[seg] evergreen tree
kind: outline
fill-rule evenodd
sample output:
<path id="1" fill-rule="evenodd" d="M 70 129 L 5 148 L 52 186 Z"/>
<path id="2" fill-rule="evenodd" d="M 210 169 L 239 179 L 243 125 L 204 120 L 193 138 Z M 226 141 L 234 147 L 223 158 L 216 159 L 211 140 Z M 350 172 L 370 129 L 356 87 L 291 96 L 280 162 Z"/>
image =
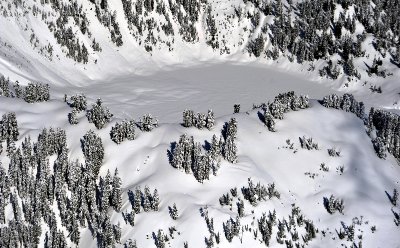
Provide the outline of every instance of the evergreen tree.
<path id="1" fill-rule="evenodd" d="M 187 110 L 187 109 L 183 111 L 183 126 L 186 127 L 191 127 L 193 126 L 194 118 L 194 114 L 192 110 Z"/>
<path id="2" fill-rule="evenodd" d="M 153 198 L 150 192 L 150 188 L 147 186 L 145 186 L 143 197 L 143 210 L 146 212 L 150 212 L 148 211 L 152 210 L 152 206 Z"/>
<path id="3" fill-rule="evenodd" d="M 159 211 L 159 207 L 160 201 L 158 191 L 159 190 L 155 189 L 153 195 L 151 203 L 151 207 L 153 211 Z"/>
<path id="4" fill-rule="evenodd" d="M 69 122 L 71 125 L 75 125 L 78 124 L 77 113 L 78 112 L 74 107 L 71 112 L 68 114 L 68 118 Z"/>
<path id="5" fill-rule="evenodd" d="M 153 130 L 153 129 L 158 127 L 158 122 L 157 118 L 153 117 L 151 114 L 147 114 L 143 116 L 140 121 L 140 128 L 142 131 L 149 132 Z"/>
<path id="6" fill-rule="evenodd" d="M 396 188 L 393 190 L 393 196 L 391 198 L 391 203 L 394 205 L 392 206 L 397 206 L 397 203 L 399 194 Z"/>
<path id="7" fill-rule="evenodd" d="M 16 115 L 13 111 L 9 113 L 3 114 L 2 118 L 0 122 L 0 141 L 6 140 L 8 144 L 14 141 L 18 140 L 19 133 L 17 119 L 16 120 Z"/>
<path id="8" fill-rule="evenodd" d="M 119 176 L 118 175 L 118 169 L 115 169 L 115 171 L 112 183 L 112 194 L 111 203 L 115 210 L 115 211 L 119 212 L 121 208 L 122 203 L 121 188 L 121 180 Z"/>
<path id="9" fill-rule="evenodd" d="M 100 137 L 91 130 L 85 134 L 81 140 L 82 146 L 82 150 L 85 157 L 86 165 L 90 168 L 94 175 L 97 175 L 98 173 L 104 158 L 104 148 Z"/>
<path id="10" fill-rule="evenodd" d="M 234 104 L 234 113 L 239 113 L 240 111 L 240 104 Z"/>
<path id="11" fill-rule="evenodd" d="M 139 214 L 141 210 L 142 197 L 142 193 L 141 192 L 140 187 L 137 187 L 135 190 L 134 201 L 133 205 L 133 209 L 137 215 L 138 214 Z"/>
<path id="12" fill-rule="evenodd" d="M 118 144 L 119 144 L 125 140 L 126 139 L 130 140 L 134 140 L 135 136 L 135 124 L 133 120 L 129 121 L 124 120 L 121 124 L 117 122 L 114 127 L 111 128 L 110 136 L 113 141 Z"/>
<path id="13" fill-rule="evenodd" d="M 87 107 L 87 103 L 86 96 L 83 94 L 77 94 L 72 96 L 71 96 L 69 104 L 72 108 L 77 109 L 75 110 L 79 112 L 81 111 L 85 111 Z"/>
<path id="14" fill-rule="evenodd" d="M 101 99 L 97 99 L 96 103 L 92 105 L 92 109 L 88 110 L 86 115 L 90 123 L 94 123 L 94 124 L 98 130 L 102 128 L 109 122 L 113 116 L 109 110 L 109 109 L 105 107 L 102 105 L 102 101 Z"/>
<path id="15" fill-rule="evenodd" d="M 175 203 L 174 202 L 173 207 L 169 207 L 169 211 L 170 215 L 173 220 L 177 220 L 178 216 L 179 216 L 178 211 L 178 210 Z"/>
<path id="16" fill-rule="evenodd" d="M 211 109 L 209 110 L 208 111 L 206 119 L 206 127 L 209 131 L 210 130 L 214 127 L 215 122 L 214 113 Z"/>

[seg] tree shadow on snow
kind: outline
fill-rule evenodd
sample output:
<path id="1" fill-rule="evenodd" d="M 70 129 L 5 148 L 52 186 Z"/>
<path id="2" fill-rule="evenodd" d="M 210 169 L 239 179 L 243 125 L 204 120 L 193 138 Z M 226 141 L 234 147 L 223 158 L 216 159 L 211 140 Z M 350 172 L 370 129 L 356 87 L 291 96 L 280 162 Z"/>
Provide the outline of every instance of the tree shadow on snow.
<path id="1" fill-rule="evenodd" d="M 176 148 L 177 142 L 173 141 L 175 142 L 171 142 L 170 145 L 170 150 L 167 150 L 167 154 L 168 158 L 170 164 L 172 164 L 173 156 L 173 154 Z"/>
<path id="2" fill-rule="evenodd" d="M 258 110 L 257 115 L 258 117 L 261 122 L 265 124 L 265 118 L 263 114 L 259 111 Z"/>

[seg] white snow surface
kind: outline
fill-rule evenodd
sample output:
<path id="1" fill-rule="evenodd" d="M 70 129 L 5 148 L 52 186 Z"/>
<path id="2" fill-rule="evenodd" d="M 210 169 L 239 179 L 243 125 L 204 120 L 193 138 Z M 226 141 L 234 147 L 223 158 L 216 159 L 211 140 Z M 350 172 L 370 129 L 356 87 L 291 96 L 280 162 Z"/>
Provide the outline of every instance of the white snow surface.
<path id="1" fill-rule="evenodd" d="M 99 38 L 103 49 L 102 56 L 92 55 L 99 62 L 86 65 L 76 64 L 63 56 L 60 47 L 54 51 L 59 57 L 50 62 L 32 49 L 27 36 L 15 22 L 0 16 L 0 72 L 23 85 L 36 80 L 51 84 L 51 101 L 29 104 L 19 99 L 0 97 L 0 115 L 11 111 L 16 112 L 20 133 L 18 144 L 27 136 L 36 137 L 44 127 L 60 127 L 66 130 L 70 158 L 84 160 L 79 140 L 90 128 L 99 134 L 105 146 L 105 159 L 99 175 L 118 168 L 122 180 L 123 194 L 123 212 L 132 210 L 126 193 L 138 186 L 149 185 L 151 189 L 157 188 L 160 194 L 160 212 L 142 213 L 136 216 L 134 228 L 124 223 L 121 213 L 110 210 L 113 225 L 120 222 L 122 227 L 122 244 L 128 239 L 136 239 L 139 247 L 155 247 L 151 234 L 159 229 L 168 232 L 168 227 L 175 226 L 180 234 L 170 241 L 169 247 L 182 247 L 186 240 L 190 247 L 205 247 L 204 238 L 209 236 L 205 222 L 198 209 L 208 206 L 209 216 L 214 218 L 215 231 L 221 233 L 221 243 L 216 247 L 266 247 L 249 232 L 245 232 L 241 241 L 236 236 L 230 244 L 223 235 L 222 222 L 237 215 L 236 198 L 232 211 L 219 205 L 219 197 L 233 187 L 240 188 L 247 185 L 248 177 L 265 184 L 275 183 L 282 198 L 262 202 L 255 208 L 245 201 L 245 217 L 241 219 L 241 224 L 257 227 L 256 219 L 264 212 L 276 210 L 279 219 L 287 218 L 293 204 L 299 206 L 306 218 L 312 219 L 319 230 L 317 238 L 310 242 L 310 247 L 339 247 L 343 244 L 350 246 L 351 242 L 339 239 L 336 232 L 342 227 L 341 221 L 350 226 L 353 218 L 363 216 L 362 226 L 356 225 L 356 235 L 362 235 L 363 247 L 400 247 L 399 228 L 393 222 L 392 206 L 384 191 L 391 193 L 395 187 L 399 188 L 400 168 L 392 156 L 383 161 L 377 157 L 361 120 L 351 113 L 324 108 L 315 100 L 331 93 L 353 92 L 357 99 L 365 101 L 367 107 L 374 106 L 399 111 L 399 71 L 394 69 L 394 75 L 384 80 L 372 78 L 371 82 L 382 85 L 383 94 L 373 94 L 360 82 L 351 82 L 348 87 L 343 87 L 345 78 L 334 81 L 319 78 L 317 71 L 307 72 L 308 65 L 293 64 L 283 59 L 277 62 L 257 60 L 239 52 L 229 56 L 218 56 L 203 44 L 183 45 L 172 53 L 160 51 L 150 55 L 138 49 L 138 44 L 130 42 L 127 28 L 123 26 L 121 32 L 127 40 L 120 49 Z M 233 164 L 223 161 L 218 174 L 202 184 L 193 177 L 173 168 L 168 161 L 167 153 L 171 142 L 178 141 L 180 135 L 186 133 L 202 143 L 210 141 L 213 134 L 220 135 L 223 124 L 234 116 L 238 122 L 238 163 Z M 278 93 L 290 90 L 312 97 L 310 109 L 287 113 L 284 119 L 277 121 L 276 132 L 269 132 L 259 119 L 257 113 L 259 109 L 251 110 L 251 105 L 272 100 Z M 96 130 L 83 114 L 79 114 L 79 124 L 71 126 L 66 118 L 71 109 L 62 100 L 64 94 L 70 95 L 84 92 L 89 98 L 89 106 L 98 98 L 102 98 L 105 106 L 110 108 L 115 117 L 104 129 Z M 150 133 L 140 133 L 134 141 L 126 141 L 119 145 L 110 140 L 110 128 L 118 121 L 128 118 L 137 119 L 146 113 L 151 113 L 159 118 L 161 125 Z M 213 108 L 218 118 L 212 131 L 181 127 L 182 111 L 187 108 L 201 113 Z M 330 215 L 323 206 L 323 198 L 332 194 L 344 200 L 344 214 L 337 213 Z M 316 151 L 300 149 L 299 138 L 304 135 L 318 142 L 320 149 Z M 82 229 L 80 247 L 96 247 L 96 243 L 87 229 Z M 30 25 L 51 43 L 56 43 L 46 27 L 40 28 L 33 17 Z M 176 222 L 169 217 L 168 209 L 173 203 L 177 204 L 180 215 Z M 92 28 L 97 30 L 96 38 L 101 37 L 105 29 L 90 16 Z M 341 149 L 341 157 L 328 157 L 327 149 L 334 147 Z M 291 140 L 298 151 L 283 148 L 287 139 Z M 234 103 L 241 103 L 241 114 L 232 115 Z M 113 9 L 122 8 L 119 1 L 109 1 Z M 320 171 L 320 163 L 324 163 L 330 168 L 329 172 Z M 4 152 L 0 157 L 4 167 L 8 161 Z M 279 246 L 275 238 L 276 228 L 270 246 Z M 341 176 L 335 169 L 344 165 L 344 172 Z M 319 174 L 313 179 L 306 175 L 307 172 Z M 377 232 L 371 233 L 371 226 L 376 226 Z M 326 231 L 325 238 L 320 231 Z"/>

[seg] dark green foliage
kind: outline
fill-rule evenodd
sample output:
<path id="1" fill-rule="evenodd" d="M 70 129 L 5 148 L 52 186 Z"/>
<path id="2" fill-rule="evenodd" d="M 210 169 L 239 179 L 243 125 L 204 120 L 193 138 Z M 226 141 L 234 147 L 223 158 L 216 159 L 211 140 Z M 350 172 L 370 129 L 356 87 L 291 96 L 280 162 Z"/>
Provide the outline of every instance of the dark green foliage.
<path id="1" fill-rule="evenodd" d="M 88 167 L 92 169 L 93 175 L 97 175 L 102 164 L 104 157 L 104 148 L 100 137 L 91 130 L 85 134 L 81 140 L 82 146 L 82 150 L 85 157 L 85 160 Z"/>
<path id="2" fill-rule="evenodd" d="M 112 140 L 116 143 L 119 144 L 125 140 L 125 139 L 130 140 L 134 140 L 135 138 L 135 124 L 133 120 L 129 121 L 125 120 L 120 123 L 117 122 L 111 129 L 110 135 L 111 139 Z"/>
<path id="3" fill-rule="evenodd" d="M 0 123 L 0 142 L 4 141 L 5 140 L 7 141 L 7 145 L 14 141 L 18 140 L 19 133 L 17 119 L 16 120 L 16 115 L 14 112 L 10 112 L 3 115 L 1 120 Z"/>
<path id="4" fill-rule="evenodd" d="M 170 215 L 173 220 L 177 220 L 179 216 L 178 211 L 178 210 L 175 203 L 174 202 L 173 207 L 169 207 L 169 211 Z"/>
<path id="5" fill-rule="evenodd" d="M 336 199 L 332 194 L 329 198 L 329 199 L 324 197 L 324 205 L 329 214 L 333 214 L 337 211 L 338 211 L 343 214 L 344 206 L 344 204 L 343 199 Z"/>
<path id="6" fill-rule="evenodd" d="M 365 109 L 364 104 L 365 103 L 356 101 L 353 95 L 347 93 L 342 96 L 338 96 L 335 94 L 329 95 L 324 97 L 322 101 L 322 104 L 324 107 L 331 108 L 341 109 L 347 112 L 350 112 L 356 114 L 358 118 L 364 119 L 365 117 Z"/>
<path id="7" fill-rule="evenodd" d="M 109 122 L 113 116 L 113 115 L 109 110 L 108 108 L 103 106 L 102 104 L 102 100 L 101 99 L 97 99 L 96 103 L 92 105 L 92 109 L 88 110 L 86 114 L 87 118 L 90 123 L 94 123 L 94 124 L 98 130 L 102 128 Z"/>
<path id="8" fill-rule="evenodd" d="M 183 121 L 182 125 L 185 127 L 191 127 L 193 126 L 198 128 L 199 129 L 208 128 L 206 129 L 211 130 L 215 124 L 214 113 L 211 109 L 209 110 L 208 111 L 207 115 L 202 113 L 197 113 L 197 115 L 191 110 L 184 110 L 183 113 Z"/>
<path id="9" fill-rule="evenodd" d="M 158 119 L 154 117 L 150 114 L 146 114 L 140 119 L 139 123 L 139 127 L 141 131 L 148 132 L 152 131 L 153 129 L 158 127 Z"/>
<path id="10" fill-rule="evenodd" d="M 39 102 L 48 101 L 50 97 L 49 89 L 49 85 L 47 83 L 46 85 L 38 83 L 29 83 L 27 87 L 25 87 L 24 92 L 24 100 L 29 103 Z"/>
<path id="11" fill-rule="evenodd" d="M 86 96 L 83 94 L 77 94 L 73 96 L 71 96 L 69 104 L 71 108 L 77 109 L 75 110 L 79 112 L 81 111 L 85 111 L 87 107 L 87 103 Z"/>

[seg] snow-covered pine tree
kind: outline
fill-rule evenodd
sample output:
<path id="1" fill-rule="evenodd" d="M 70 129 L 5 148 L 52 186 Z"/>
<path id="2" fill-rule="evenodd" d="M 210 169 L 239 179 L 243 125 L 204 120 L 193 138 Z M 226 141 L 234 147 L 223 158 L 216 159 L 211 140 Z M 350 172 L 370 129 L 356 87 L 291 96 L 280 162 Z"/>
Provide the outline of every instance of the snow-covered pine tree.
<path id="1" fill-rule="evenodd" d="M 138 214 L 141 212 L 142 195 L 140 187 L 137 187 L 135 190 L 134 198 L 133 209 L 137 215 Z"/>
<path id="2" fill-rule="evenodd" d="M 395 188 L 393 191 L 393 193 L 391 197 L 391 202 L 393 206 L 397 206 L 397 203 L 399 195 L 398 190 Z"/>
<path id="3" fill-rule="evenodd" d="M 145 186 L 143 197 L 143 209 L 145 212 L 149 212 L 151 209 L 152 196 L 150 192 L 150 190 L 148 186 Z"/>
<path id="4" fill-rule="evenodd" d="M 111 129 L 110 133 L 111 141 L 112 139 L 115 143 L 119 144 L 125 140 L 126 139 L 130 140 L 134 140 L 135 138 L 135 124 L 133 120 L 129 121 L 125 120 L 120 123 L 117 122 Z"/>
<path id="5" fill-rule="evenodd" d="M 175 203 L 174 203 L 172 207 L 169 207 L 169 211 L 170 215 L 173 220 L 177 220 L 179 216 L 177 207 Z"/>
<path id="6" fill-rule="evenodd" d="M 151 206 L 152 210 L 157 212 L 158 210 L 159 212 L 159 207 L 160 201 L 158 191 L 159 190 L 155 189 L 152 197 Z"/>
<path id="7" fill-rule="evenodd" d="M 121 179 L 118 174 L 118 169 L 115 169 L 114 176 L 112 182 L 112 188 L 111 205 L 114 207 L 115 211 L 119 212 L 121 208 L 122 204 L 121 186 L 122 184 Z"/>
<path id="8" fill-rule="evenodd" d="M 183 124 L 181 124 L 185 127 L 192 127 L 194 124 L 194 114 L 192 110 L 189 110 L 187 109 L 183 111 Z"/>
<path id="9" fill-rule="evenodd" d="M 226 126 L 225 142 L 224 144 L 223 151 L 223 155 L 226 160 L 232 163 L 236 163 L 237 161 L 237 157 L 236 152 L 237 154 L 237 149 L 235 141 L 237 133 L 237 122 L 235 118 L 232 118 Z"/>
<path id="10" fill-rule="evenodd" d="M 266 108 L 264 114 L 264 118 L 265 124 L 269 131 L 273 132 L 277 131 L 275 129 L 275 119 L 274 121 L 273 117 L 268 108 Z"/>
<path id="11" fill-rule="evenodd" d="M 81 111 L 85 111 L 87 107 L 87 102 L 85 94 L 78 94 L 71 96 L 69 104 L 72 108 L 77 109 L 75 110 L 79 112 Z"/>
<path id="12" fill-rule="evenodd" d="M 85 159 L 87 166 L 91 169 L 92 173 L 96 176 L 98 173 L 104 158 L 104 148 L 100 137 L 91 130 L 89 130 L 83 137 L 83 139 L 81 139 L 82 146 L 82 150 L 85 157 Z"/>
<path id="13" fill-rule="evenodd" d="M 240 104 L 234 104 L 234 112 L 235 114 L 240 112 Z"/>
<path id="14" fill-rule="evenodd" d="M 197 113 L 196 123 L 196 127 L 199 129 L 203 129 L 206 125 L 207 124 L 206 122 L 206 118 L 205 114 L 201 113 Z"/>
<path id="15" fill-rule="evenodd" d="M 211 109 L 209 109 L 207 114 L 206 121 L 206 127 L 209 131 L 210 130 L 214 127 L 215 122 L 214 113 Z"/>
<path id="16" fill-rule="evenodd" d="M 98 130 L 104 127 L 110 121 L 113 116 L 113 115 L 109 110 L 108 108 L 102 105 L 102 101 L 99 97 L 99 99 L 97 99 L 96 103 L 92 105 L 92 109 L 88 110 L 86 114 L 87 118 L 90 123 L 94 123 L 94 124 Z"/>
<path id="17" fill-rule="evenodd" d="M 139 125 L 141 130 L 147 132 L 149 132 L 153 130 L 153 129 L 158 127 L 158 119 L 154 117 L 150 114 L 145 114 L 140 120 L 140 125 Z"/>
<path id="18" fill-rule="evenodd" d="M 78 112 L 74 107 L 71 112 L 68 115 L 68 120 L 71 125 L 75 125 L 78 124 L 77 114 Z"/>
<path id="19" fill-rule="evenodd" d="M 0 141 L 6 140 L 8 144 L 14 141 L 18 140 L 19 133 L 17 120 L 16 118 L 16 114 L 13 112 L 8 112 L 10 113 L 3 114 L 2 118 L 0 122 Z"/>

